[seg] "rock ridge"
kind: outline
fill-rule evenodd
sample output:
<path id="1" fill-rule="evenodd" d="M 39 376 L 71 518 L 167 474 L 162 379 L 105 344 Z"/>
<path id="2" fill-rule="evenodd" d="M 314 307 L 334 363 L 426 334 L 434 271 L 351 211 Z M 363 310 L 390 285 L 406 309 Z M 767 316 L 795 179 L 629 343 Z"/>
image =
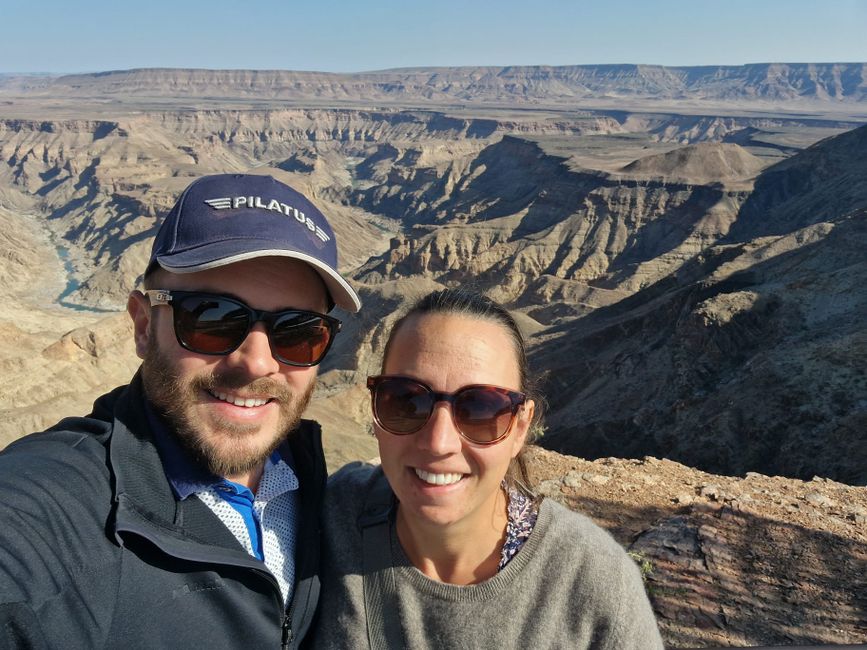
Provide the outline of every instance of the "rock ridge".
<path id="1" fill-rule="evenodd" d="M 352 73 L 307 72 L 278 70 L 132 69 L 54 77 L 0 78 L 0 90 L 35 93 L 62 92 L 69 94 L 183 94 L 187 96 L 235 97 L 255 94 L 276 99 L 344 101 L 364 97 L 367 101 L 389 99 L 430 103 L 459 101 L 480 104 L 493 102 L 519 104 L 544 102 L 559 103 L 590 99 L 640 98 L 700 102 L 762 102 L 796 104 L 801 101 L 822 104 L 858 103 L 867 100 L 866 63 L 762 63 L 737 66 L 670 67 L 654 65 L 599 65 L 414 68 Z"/>

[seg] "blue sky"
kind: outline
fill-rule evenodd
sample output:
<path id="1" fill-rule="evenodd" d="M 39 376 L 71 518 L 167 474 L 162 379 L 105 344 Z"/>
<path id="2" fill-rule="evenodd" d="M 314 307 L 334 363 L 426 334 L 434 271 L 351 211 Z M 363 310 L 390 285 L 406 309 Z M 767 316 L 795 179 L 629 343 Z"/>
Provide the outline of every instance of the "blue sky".
<path id="1" fill-rule="evenodd" d="M 340 0 L 207 0 L 140 0 L 132 3 L 121 0 L 0 0 L 0 72 L 78 72 L 150 67 L 285 69 L 347 72 L 414 66 L 636 63 L 671 65 L 707 65 L 778 61 L 794 62 L 867 61 L 867 0 L 729 0 L 722 2 L 667 0 L 598 0 L 594 2 L 555 0 L 491 1 L 439 0 L 435 2 Z"/>

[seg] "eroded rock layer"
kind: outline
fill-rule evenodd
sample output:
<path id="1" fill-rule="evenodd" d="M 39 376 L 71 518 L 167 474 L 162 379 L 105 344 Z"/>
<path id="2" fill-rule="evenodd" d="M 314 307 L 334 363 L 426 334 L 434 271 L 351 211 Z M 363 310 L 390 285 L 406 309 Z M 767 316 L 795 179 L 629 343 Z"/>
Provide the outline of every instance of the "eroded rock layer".
<path id="1" fill-rule="evenodd" d="M 0 203 L 8 217 L 2 270 L 9 314 L 2 326 L 22 339 L 4 355 L 2 435 L 8 440 L 65 414 L 67 393 L 85 404 L 99 388 L 126 381 L 137 361 L 114 323 L 93 324 L 98 315 L 47 307 L 54 295 L 62 305 L 119 310 L 143 269 L 158 219 L 189 180 L 204 173 L 238 171 L 274 174 L 312 197 L 335 223 L 344 270 L 354 278 L 367 304 L 363 314 L 349 320 L 324 367 L 318 407 L 323 415 L 333 399 L 349 417 L 333 421 L 334 430 L 358 436 L 366 430 L 367 412 L 350 406 L 355 386 L 376 368 L 385 330 L 411 297 L 440 286 L 474 286 L 514 308 L 531 336 L 534 365 L 546 371 L 550 407 L 545 445 L 583 456 L 664 456 L 717 472 L 761 471 L 809 478 L 815 474 L 863 484 L 865 412 L 864 288 L 864 127 L 805 148 L 773 118 L 715 118 L 718 132 L 703 118 L 683 118 L 680 133 L 663 136 L 664 118 L 643 116 L 641 136 L 637 116 L 591 113 L 459 116 L 437 111 L 285 109 L 144 111 L 111 119 L 0 120 Z M 72 389 L 66 379 L 81 363 L 91 368 Z M 84 325 L 93 335 L 68 335 Z M 671 139 L 699 140 L 683 147 Z"/>

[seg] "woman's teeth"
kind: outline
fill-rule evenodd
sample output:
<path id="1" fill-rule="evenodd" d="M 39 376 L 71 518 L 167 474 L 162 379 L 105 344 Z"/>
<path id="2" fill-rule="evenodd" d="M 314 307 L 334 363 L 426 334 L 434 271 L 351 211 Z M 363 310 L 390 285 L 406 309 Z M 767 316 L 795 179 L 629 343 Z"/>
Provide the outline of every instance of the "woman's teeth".
<path id="1" fill-rule="evenodd" d="M 463 476 L 463 474 L 457 473 L 444 473 L 440 474 L 430 473 L 420 469 L 414 468 L 416 475 L 424 482 L 434 485 L 448 485 L 458 482 Z"/>
<path id="2" fill-rule="evenodd" d="M 261 406 L 267 403 L 269 399 L 259 398 L 244 398 L 221 392 L 211 391 L 211 394 L 219 400 L 241 407 L 250 407 Z"/>

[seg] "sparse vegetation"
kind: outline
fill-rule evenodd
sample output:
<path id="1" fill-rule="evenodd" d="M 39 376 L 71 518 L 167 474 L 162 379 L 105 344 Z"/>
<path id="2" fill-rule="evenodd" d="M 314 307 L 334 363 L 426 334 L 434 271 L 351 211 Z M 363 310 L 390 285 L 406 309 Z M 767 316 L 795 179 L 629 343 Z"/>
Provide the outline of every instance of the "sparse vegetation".
<path id="1" fill-rule="evenodd" d="M 629 551 L 628 555 L 635 561 L 639 568 L 641 576 L 647 590 L 650 594 L 651 590 L 648 584 L 648 579 L 654 572 L 652 561 L 644 553 L 640 552 Z"/>

